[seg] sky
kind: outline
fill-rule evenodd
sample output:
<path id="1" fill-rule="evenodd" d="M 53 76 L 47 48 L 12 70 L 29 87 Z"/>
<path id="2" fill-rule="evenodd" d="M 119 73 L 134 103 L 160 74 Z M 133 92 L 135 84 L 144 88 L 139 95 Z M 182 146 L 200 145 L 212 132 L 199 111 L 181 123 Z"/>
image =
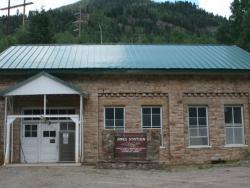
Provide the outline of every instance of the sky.
<path id="1" fill-rule="evenodd" d="M 192 2 L 196 4 L 201 8 L 206 10 L 206 11 L 214 13 L 215 15 L 217 14 L 222 16 L 229 17 L 231 13 L 230 9 L 230 5 L 233 0 L 181 0 L 184 1 L 188 1 Z M 27 11 L 30 10 L 40 10 L 41 8 L 42 7 L 47 10 L 51 8 L 51 9 L 59 7 L 65 5 L 73 3 L 79 1 L 77 0 L 26 0 L 26 2 L 33 2 L 34 4 L 35 5 L 30 5 L 27 7 Z M 5 7 L 8 5 L 8 0 L 0 0 L 0 8 Z M 23 0 L 11 0 L 11 5 L 15 5 L 18 4 L 23 3 Z M 174 2 L 176 0 L 153 0 L 159 2 L 170 1 Z M 7 11 L 0 11 L 0 15 L 7 14 Z M 17 9 L 11 11 L 12 15 L 16 13 Z M 20 8 L 18 12 L 22 12 L 22 8 Z"/>

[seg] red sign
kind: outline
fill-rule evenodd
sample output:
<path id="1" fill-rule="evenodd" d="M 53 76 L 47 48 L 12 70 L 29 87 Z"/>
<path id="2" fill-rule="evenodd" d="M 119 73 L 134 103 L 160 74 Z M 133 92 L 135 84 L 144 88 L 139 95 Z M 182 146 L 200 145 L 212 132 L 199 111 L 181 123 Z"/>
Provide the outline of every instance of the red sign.
<path id="1" fill-rule="evenodd" d="M 144 160 L 146 159 L 147 149 L 147 137 L 145 133 L 120 133 L 115 135 L 115 157 L 116 159 L 131 160 Z"/>

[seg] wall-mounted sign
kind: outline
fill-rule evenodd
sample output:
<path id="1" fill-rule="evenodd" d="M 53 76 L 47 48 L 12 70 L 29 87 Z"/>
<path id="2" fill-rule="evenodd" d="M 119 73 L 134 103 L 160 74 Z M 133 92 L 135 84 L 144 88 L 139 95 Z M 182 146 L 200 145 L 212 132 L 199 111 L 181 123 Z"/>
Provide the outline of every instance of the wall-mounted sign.
<path id="1" fill-rule="evenodd" d="M 146 160 L 147 148 L 147 137 L 145 133 L 119 133 L 115 135 L 115 157 L 116 159 L 129 160 Z"/>

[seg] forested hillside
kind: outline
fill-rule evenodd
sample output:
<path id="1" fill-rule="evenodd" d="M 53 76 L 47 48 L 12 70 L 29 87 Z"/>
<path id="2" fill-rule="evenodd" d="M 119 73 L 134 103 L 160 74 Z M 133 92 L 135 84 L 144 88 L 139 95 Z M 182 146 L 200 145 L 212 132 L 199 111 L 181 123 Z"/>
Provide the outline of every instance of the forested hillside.
<path id="1" fill-rule="evenodd" d="M 10 35 L 6 35 L 6 17 L 0 17 L 0 51 L 13 44 L 50 43 L 100 43 L 101 39 L 100 35 L 102 30 L 103 43 L 217 43 L 216 36 L 216 32 L 219 25 L 228 26 L 228 20 L 222 17 L 216 16 L 201 9 L 192 3 L 184 2 L 169 3 L 171 2 L 158 3 L 148 0 L 82 0 L 80 2 L 53 10 L 43 11 L 45 10 L 30 12 L 24 29 L 21 25 L 22 15 L 17 14 L 11 17 Z M 75 13 L 80 11 L 80 4 L 81 4 L 84 20 L 81 26 L 81 32 L 79 36 L 73 23 L 76 19 Z"/>

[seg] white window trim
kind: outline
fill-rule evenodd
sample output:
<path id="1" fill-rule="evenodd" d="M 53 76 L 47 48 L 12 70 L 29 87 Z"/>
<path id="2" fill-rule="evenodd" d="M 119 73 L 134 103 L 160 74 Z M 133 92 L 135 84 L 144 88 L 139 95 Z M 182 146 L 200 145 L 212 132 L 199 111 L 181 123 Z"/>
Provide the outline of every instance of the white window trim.
<path id="1" fill-rule="evenodd" d="M 162 110 L 162 106 L 142 106 L 141 109 L 141 127 L 143 132 L 143 130 L 152 129 L 158 130 L 160 129 L 161 142 L 160 149 L 164 149 L 167 147 L 164 144 L 163 129 L 163 124 L 162 117 L 163 119 L 162 114 L 163 116 Z M 161 122 L 160 128 L 153 128 L 152 125 L 152 108 L 160 108 L 160 124 Z M 149 128 L 144 128 L 143 125 L 143 108 L 151 108 L 151 127 Z"/>
<path id="2" fill-rule="evenodd" d="M 246 143 L 245 138 L 245 132 L 244 117 L 244 110 L 243 105 L 224 105 L 224 114 L 223 112 L 224 118 L 224 140 L 225 144 L 224 147 L 245 147 L 248 146 L 244 143 Z M 242 144 L 227 144 L 226 141 L 226 125 L 227 125 L 225 121 L 225 108 L 228 107 L 232 107 L 230 108 L 239 107 L 241 108 L 241 114 L 242 122 L 241 126 L 242 130 Z M 238 127 L 233 125 L 235 125 L 234 120 L 234 114 L 232 114 L 232 122 L 233 128 L 237 128 Z M 234 135 L 234 130 L 233 133 Z"/>
<path id="3" fill-rule="evenodd" d="M 187 115 L 188 113 L 188 148 L 211 148 L 212 146 L 210 144 L 210 140 L 209 127 L 208 112 L 208 106 L 206 105 L 188 105 L 187 112 L 188 110 Z M 196 108 L 200 108 L 198 107 L 205 108 L 206 108 L 206 112 L 207 128 L 206 126 L 207 130 L 207 135 L 208 141 L 208 145 L 190 145 L 190 127 L 189 116 L 189 108 L 193 108 L 191 107 Z M 202 136 L 205 137 L 207 136 Z M 198 116 L 197 117 L 198 119 Z M 197 121 L 198 123 L 198 120 Z"/>
<path id="4" fill-rule="evenodd" d="M 125 121 L 126 123 L 125 118 L 125 107 L 123 106 L 104 106 L 104 112 L 103 116 L 104 114 L 103 120 L 104 118 L 104 130 L 121 130 L 123 129 L 116 129 L 115 124 L 115 122 L 116 121 L 114 121 L 114 125 L 113 129 L 109 128 L 106 128 L 106 115 L 105 117 L 106 112 L 106 108 L 112 108 L 116 109 L 117 108 L 122 108 L 123 110 L 123 125 L 124 123 L 123 131 L 125 132 L 125 126 L 126 128 Z M 115 110 L 114 111 L 114 119 L 115 120 Z"/>
<path id="5" fill-rule="evenodd" d="M 192 146 L 188 146 L 188 148 L 193 149 L 207 148 L 212 148 L 212 146 L 210 145 L 196 145 Z"/>
<path id="6" fill-rule="evenodd" d="M 39 132 L 38 127 L 39 129 L 38 124 L 26 123 L 24 124 L 23 125 L 21 133 L 22 135 L 21 136 L 25 138 L 38 138 L 39 135 L 38 134 Z M 33 136 L 27 137 L 25 136 L 26 130 L 25 131 L 25 126 L 28 126 L 26 125 L 34 126 L 35 125 L 37 127 L 36 132 L 37 133 L 36 137 L 31 137 Z M 32 130 L 28 132 L 32 133 L 30 134 L 32 134 L 33 131 Z"/>
<path id="7" fill-rule="evenodd" d="M 228 148 L 244 147 L 248 147 L 248 145 L 242 144 L 228 144 L 223 147 Z"/>

